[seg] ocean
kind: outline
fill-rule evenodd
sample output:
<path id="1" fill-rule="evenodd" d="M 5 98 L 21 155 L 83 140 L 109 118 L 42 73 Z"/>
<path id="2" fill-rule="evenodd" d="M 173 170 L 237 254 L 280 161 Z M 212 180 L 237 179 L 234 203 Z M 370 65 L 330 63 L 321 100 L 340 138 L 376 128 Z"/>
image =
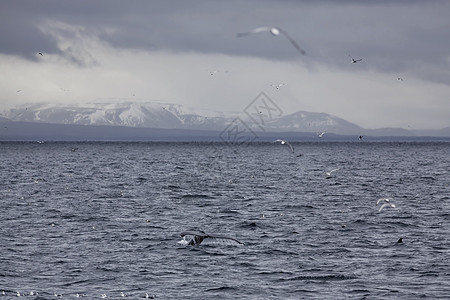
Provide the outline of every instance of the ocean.
<path id="1" fill-rule="evenodd" d="M 450 142 L 359 142 L 292 142 L 295 152 L 280 143 L 251 143 L 247 144 L 162 142 L 0 142 L 0 299 L 16 299 L 18 295 L 28 299 L 122 298 L 194 299 L 450 299 Z M 240 240 L 241 244 L 225 238 L 206 238 L 200 245 L 186 245 L 180 235 L 182 231 L 201 231 L 214 235 L 220 235 Z"/>

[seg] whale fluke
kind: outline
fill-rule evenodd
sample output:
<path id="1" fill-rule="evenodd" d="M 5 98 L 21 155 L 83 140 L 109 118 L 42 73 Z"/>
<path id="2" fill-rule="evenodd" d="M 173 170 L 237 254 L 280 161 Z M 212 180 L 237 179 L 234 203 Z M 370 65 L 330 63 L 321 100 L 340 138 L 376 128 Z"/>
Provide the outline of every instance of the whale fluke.
<path id="1" fill-rule="evenodd" d="M 202 243 L 205 238 L 211 238 L 222 239 L 231 240 L 240 244 L 244 244 L 238 240 L 234 238 L 222 235 L 210 234 L 206 234 L 205 232 L 201 231 L 185 231 L 180 233 L 181 237 L 189 236 L 189 235 L 194 237 L 189 241 L 188 245 L 198 245 Z"/>

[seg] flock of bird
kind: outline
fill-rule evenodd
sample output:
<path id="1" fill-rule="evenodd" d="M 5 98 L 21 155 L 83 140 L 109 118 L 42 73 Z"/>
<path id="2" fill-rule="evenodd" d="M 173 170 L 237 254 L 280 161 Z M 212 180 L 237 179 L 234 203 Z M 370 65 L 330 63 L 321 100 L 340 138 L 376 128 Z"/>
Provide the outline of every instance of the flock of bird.
<path id="1" fill-rule="evenodd" d="M 377 206 L 381 203 L 382 204 L 378 210 L 378 214 L 386 208 L 392 208 L 398 210 L 397 206 L 393 203 L 393 199 L 391 198 L 381 198 L 377 200 L 376 204 Z M 281 143 L 281 145 L 285 145 L 288 146 L 291 152 L 294 153 L 294 149 L 293 147 L 288 141 L 280 139 L 276 139 L 278 140 L 273 141 L 273 143 Z M 329 171 L 326 171 L 325 174 L 327 175 L 326 179 L 329 179 L 333 177 L 333 173 L 340 170 L 339 168 L 336 168 Z M 323 133 L 317 133 L 319 137 L 322 137 L 325 132 L 321 132 Z M 360 140 L 364 137 L 360 136 Z"/>
<path id="2" fill-rule="evenodd" d="M 268 32 L 274 36 L 278 37 L 280 34 L 287 38 L 288 41 L 293 45 L 295 49 L 303 55 L 306 55 L 306 51 L 302 49 L 296 41 L 284 30 L 278 27 L 261 26 L 263 27 L 258 27 L 246 32 L 238 33 L 237 36 L 242 37 L 263 32 Z M 364 59 L 360 58 L 355 59 L 349 55 L 350 59 L 351 59 L 351 63 L 355 64 L 362 61 Z M 285 84 L 283 82 L 278 84 L 271 84 L 271 86 L 278 90 Z M 325 130 L 324 132 L 318 133 L 318 135 L 321 139 L 325 133 Z M 285 144 L 289 145 L 292 151 L 292 146 L 285 141 L 281 144 Z M 363 135 L 359 135 L 359 140 L 363 139 Z M 402 78 L 398 77 L 399 82 L 404 80 Z M 213 73 L 210 74 L 213 75 Z"/>
<path id="3" fill-rule="evenodd" d="M 381 198 L 377 200 L 376 205 L 378 206 L 381 202 L 382 204 L 378 210 L 378 214 L 379 213 L 384 210 L 382 209 L 389 208 L 398 209 L 396 205 L 393 203 L 393 199 L 391 198 Z M 288 141 L 280 139 L 276 139 L 278 140 L 273 141 L 273 143 L 281 143 L 281 145 L 285 145 L 288 146 L 291 152 L 294 153 L 294 149 L 293 147 Z M 326 171 L 325 174 L 327 175 L 326 179 L 329 179 L 333 177 L 333 173 L 340 170 L 339 168 L 336 168 L 329 171 Z M 321 132 L 323 133 L 317 133 L 319 137 L 322 137 L 325 132 Z M 360 136 L 360 139 L 362 139 L 362 136 Z"/>
<path id="4" fill-rule="evenodd" d="M 246 32 L 238 33 L 237 35 L 238 37 L 242 37 L 263 32 L 268 32 L 271 34 L 276 37 L 280 36 L 280 34 L 284 36 L 294 47 L 300 54 L 305 55 L 306 55 L 306 51 L 300 47 L 298 43 L 284 30 L 279 27 L 272 27 L 264 26 L 262 27 L 258 27 Z M 356 63 L 360 62 L 364 59 L 360 58 L 356 59 L 351 57 L 351 62 L 355 64 Z"/>
<path id="5" fill-rule="evenodd" d="M 300 47 L 298 43 L 285 31 L 278 27 L 259 27 L 246 32 L 238 33 L 237 37 L 244 37 L 249 35 L 267 32 L 276 37 L 281 35 L 285 37 L 298 52 L 303 55 L 306 55 L 306 51 Z M 191 240 L 186 242 L 189 245 L 198 245 L 202 243 L 205 238 L 215 238 L 229 240 L 242 244 L 243 243 L 236 239 L 222 235 L 208 234 L 201 231 L 187 231 L 180 234 L 183 238 L 190 235 L 194 236 Z M 376 201 L 376 206 L 380 205 L 378 212 L 379 213 L 388 208 L 398 209 L 391 198 L 381 198 Z M 275 143 L 279 143 L 288 147 L 291 153 L 295 153 L 294 148 L 288 141 L 282 139 L 278 139 L 272 142 Z M 34 296 L 39 294 L 33 291 L 28 294 L 18 292 L 14 292 L 16 296 Z M 334 172 L 341 170 L 336 168 L 324 173 L 328 176 L 325 178 L 332 178 Z M 279 83 L 270 85 L 277 90 L 286 84 L 283 83 Z M 351 57 L 351 63 L 355 64 L 362 61 L 362 57 L 356 59 Z M 321 138 L 326 134 L 326 130 L 321 132 L 317 132 L 317 136 Z M 155 297 L 147 293 L 141 298 L 153 298 Z M 84 294 L 75 294 L 74 296 L 78 298 L 87 296 Z M 101 294 L 99 298 L 109 298 L 108 294 Z M 215 70 L 210 72 L 210 75 L 216 75 L 219 71 Z M 129 296 L 122 291 L 119 296 L 124 297 Z M 55 293 L 54 297 L 61 297 L 64 295 Z M 38 52 L 37 55 L 44 56 L 43 52 Z M 399 82 L 404 80 L 398 76 Z M 359 136 L 359 140 L 363 140 L 363 136 Z M 1 295 L 6 295 L 5 291 L 2 291 Z M 402 243 L 402 239 L 399 239 L 398 243 Z M 17 93 L 21 92 L 23 90 L 17 90 Z"/>
<path id="6" fill-rule="evenodd" d="M 262 27 L 258 27 L 246 32 L 238 33 L 237 36 L 240 37 L 245 37 L 254 34 L 262 33 L 263 32 L 267 32 L 276 37 L 281 35 L 285 37 L 298 52 L 303 55 L 306 55 L 306 51 L 300 47 L 298 43 L 284 30 L 279 27 L 274 27 L 264 26 Z M 221 236 L 207 235 L 203 232 L 199 233 L 194 233 L 194 238 L 188 243 L 191 245 L 196 245 L 201 243 L 204 238 L 211 237 L 220 237 L 226 239 L 231 239 L 237 241 L 238 243 L 242 243 L 232 238 Z M 384 202 L 379 209 L 378 212 L 380 212 L 387 207 L 396 208 L 395 204 L 392 203 L 390 198 L 382 198 L 377 201 L 377 205 L 380 203 Z M 273 142 L 276 143 L 280 143 L 289 147 L 290 151 L 293 153 L 295 152 L 293 147 L 287 140 L 278 139 Z M 326 172 L 327 178 L 331 178 L 333 172 L 339 171 L 339 167 Z M 362 61 L 364 59 L 360 58 L 355 59 L 349 55 L 351 63 L 355 64 Z M 279 89 L 286 84 L 282 83 L 272 84 L 270 85 L 276 89 Z M 322 131 L 324 132 L 317 133 L 318 137 L 322 138 L 327 131 Z M 218 73 L 218 69 L 210 72 L 210 75 L 214 75 Z M 185 232 L 181 234 L 184 238 L 185 235 L 192 234 L 191 232 Z M 43 52 L 38 52 L 37 55 L 43 56 Z M 359 140 L 363 139 L 363 135 L 359 135 Z M 399 82 L 404 80 L 402 78 L 398 77 Z M 20 92 L 21 90 L 16 91 Z"/>
<path id="7" fill-rule="evenodd" d="M 300 54 L 306 55 L 306 51 L 302 48 L 299 45 L 287 32 L 279 27 L 273 26 L 261 26 L 263 27 L 258 27 L 246 32 L 237 33 L 237 37 L 245 37 L 250 35 L 257 34 L 263 32 L 268 32 L 273 36 L 277 37 L 281 35 L 285 37 Z M 360 58 L 354 58 L 349 55 L 350 59 L 353 64 L 360 62 L 364 59 Z M 279 84 L 272 84 L 273 87 L 278 89 L 285 84 L 281 83 Z M 214 71 L 210 71 L 210 75 L 214 75 L 220 71 L 215 70 Z M 38 52 L 37 55 L 44 56 L 43 52 Z M 403 78 L 397 77 L 398 81 L 403 81 Z"/>
<path id="8" fill-rule="evenodd" d="M 383 203 L 380 207 L 378 211 L 379 212 L 381 212 L 384 208 L 388 207 L 392 208 L 397 209 L 396 205 L 393 203 L 392 202 L 392 198 L 382 198 L 378 199 L 376 204 L 378 207 L 378 204 Z"/>
<path id="9" fill-rule="evenodd" d="M 15 295 L 17 297 L 37 296 L 41 293 L 35 291 L 31 291 L 28 293 L 24 293 L 19 291 L 13 292 L 7 292 L 3 290 L 0 295 L 1 296 Z M 69 296 L 77 298 L 89 298 L 90 295 L 75 293 L 77 294 L 67 295 L 68 296 Z M 156 297 L 155 295 L 151 295 L 147 293 L 144 293 L 146 294 L 141 296 L 138 298 L 151 299 L 155 299 Z M 115 298 L 115 296 L 109 296 L 106 294 L 102 294 L 97 297 L 94 298 L 98 298 L 105 299 L 113 297 Z M 131 295 L 127 293 L 121 292 L 120 293 L 120 297 L 123 298 L 130 296 L 134 296 L 136 295 Z M 58 293 L 55 293 L 52 295 L 56 298 L 61 298 L 66 295 Z M 44 299 L 46 298 L 41 298 Z"/>

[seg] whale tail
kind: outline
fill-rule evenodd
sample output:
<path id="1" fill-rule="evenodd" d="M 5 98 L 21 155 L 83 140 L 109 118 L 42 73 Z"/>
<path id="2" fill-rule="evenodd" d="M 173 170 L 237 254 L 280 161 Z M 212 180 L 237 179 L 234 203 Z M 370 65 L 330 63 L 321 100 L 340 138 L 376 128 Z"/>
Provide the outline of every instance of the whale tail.
<path id="1" fill-rule="evenodd" d="M 230 240 L 235 242 L 239 244 L 243 244 L 243 243 L 236 239 L 231 237 L 221 235 L 211 234 L 206 234 L 205 232 L 201 231 L 185 231 L 180 233 L 181 237 L 189 236 L 193 236 L 191 240 L 188 243 L 188 245 L 200 245 L 203 241 L 203 240 L 207 238 L 211 238 L 225 240 Z"/>

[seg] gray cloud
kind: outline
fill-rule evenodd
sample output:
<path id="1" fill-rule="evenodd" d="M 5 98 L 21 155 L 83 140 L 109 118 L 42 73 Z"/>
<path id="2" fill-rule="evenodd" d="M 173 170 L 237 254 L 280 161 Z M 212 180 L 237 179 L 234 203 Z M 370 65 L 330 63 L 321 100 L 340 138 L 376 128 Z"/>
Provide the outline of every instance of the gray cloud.
<path id="1" fill-rule="evenodd" d="M 449 19 L 450 3 L 442 1 L 288 1 L 91 1 L 2 1 L 0 38 L 5 41 L 0 47 L 1 52 L 10 54 L 14 53 L 30 58 L 38 50 L 49 52 L 58 52 L 56 41 L 41 32 L 37 27 L 44 22 L 51 20 L 84 27 L 115 47 L 145 49 L 150 51 L 163 50 L 178 52 L 189 51 L 238 55 L 258 56 L 281 60 L 297 58 L 298 54 L 283 41 L 265 34 L 237 39 L 236 33 L 265 25 L 282 27 L 307 50 L 309 60 L 326 62 L 332 66 L 349 67 L 348 55 L 364 57 L 367 62 L 364 67 L 394 72 L 404 70 L 411 61 L 418 60 L 435 65 L 442 64 L 449 54 L 450 44 Z"/>

